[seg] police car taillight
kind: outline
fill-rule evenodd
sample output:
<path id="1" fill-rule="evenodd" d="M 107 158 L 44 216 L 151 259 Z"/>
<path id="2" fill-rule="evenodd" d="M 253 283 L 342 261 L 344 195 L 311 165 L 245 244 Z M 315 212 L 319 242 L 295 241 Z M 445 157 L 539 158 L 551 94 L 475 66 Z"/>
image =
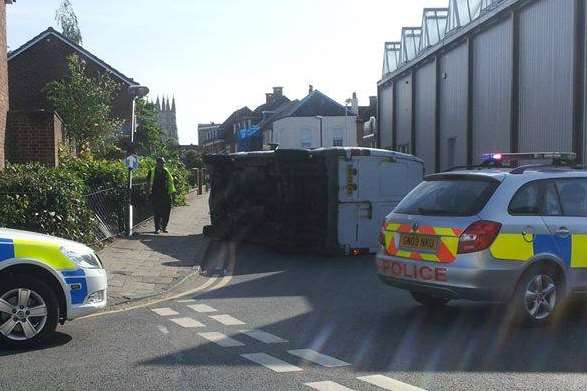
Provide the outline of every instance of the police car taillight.
<path id="1" fill-rule="evenodd" d="M 501 229 L 502 225 L 499 223 L 491 221 L 485 221 L 478 221 L 470 225 L 461 235 L 459 239 L 458 253 L 461 254 L 483 251 L 491 246 L 499 233 Z"/>

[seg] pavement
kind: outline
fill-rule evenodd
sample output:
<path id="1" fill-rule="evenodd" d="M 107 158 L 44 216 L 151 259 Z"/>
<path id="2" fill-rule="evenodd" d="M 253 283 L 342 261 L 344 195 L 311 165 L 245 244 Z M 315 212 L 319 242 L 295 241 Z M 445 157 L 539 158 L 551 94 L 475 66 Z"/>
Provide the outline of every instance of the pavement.
<path id="1" fill-rule="evenodd" d="M 391 391 L 454 390 L 584 390 L 587 386 L 587 361 L 582 359 L 587 348 L 587 315 L 579 311 L 545 328 L 516 328 L 505 323 L 503 305 L 454 301 L 447 306 L 431 310 L 418 305 L 407 292 L 384 286 L 375 275 L 372 256 L 331 258 L 283 254 L 257 247 L 243 245 L 227 249 L 228 244 L 212 243 L 214 253 L 236 259 L 231 277 L 203 277 L 203 286 L 187 295 L 121 312 L 107 313 L 65 324 L 52 343 L 32 351 L 0 351 L 0 389 L 53 390 L 256 390 Z"/>
<path id="2" fill-rule="evenodd" d="M 108 274 L 108 298 L 109 306 L 116 306 L 137 300 L 159 295 L 168 291 L 197 271 L 208 243 L 202 232 L 205 225 L 209 224 L 208 195 L 198 196 L 194 191 L 187 196 L 187 205 L 173 208 L 168 228 L 169 233 L 154 234 L 154 228 L 152 218 L 136 227 L 132 239 L 119 238 L 98 253 Z"/>

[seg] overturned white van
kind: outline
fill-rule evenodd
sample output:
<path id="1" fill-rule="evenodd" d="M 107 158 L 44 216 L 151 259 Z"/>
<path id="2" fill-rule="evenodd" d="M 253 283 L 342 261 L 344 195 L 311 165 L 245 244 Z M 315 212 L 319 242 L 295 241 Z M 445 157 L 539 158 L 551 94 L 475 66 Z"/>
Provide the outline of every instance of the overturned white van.
<path id="1" fill-rule="evenodd" d="M 336 147 L 313 150 L 282 150 L 207 156 L 205 161 L 210 175 L 211 190 L 210 197 L 211 226 L 205 229 L 206 234 L 223 239 L 241 240 L 271 246 L 286 251 L 355 255 L 376 252 L 378 248 L 378 233 L 383 219 L 401 200 L 409 192 L 423 180 L 424 172 L 423 162 L 414 156 L 390 151 L 355 147 L 349 148 Z"/>

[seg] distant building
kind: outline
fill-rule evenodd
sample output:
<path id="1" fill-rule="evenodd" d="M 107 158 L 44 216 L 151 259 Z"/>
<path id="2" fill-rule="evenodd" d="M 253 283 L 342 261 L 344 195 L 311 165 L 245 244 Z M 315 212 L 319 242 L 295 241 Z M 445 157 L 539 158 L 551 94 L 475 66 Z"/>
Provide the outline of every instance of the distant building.
<path id="1" fill-rule="evenodd" d="M 281 106 L 291 101 L 283 94 L 283 87 L 273 87 L 273 91 L 265 94 L 265 102 L 254 110 L 244 107 L 232 113 L 226 121 L 220 127 L 218 137 L 223 139 L 226 153 L 254 151 L 263 149 L 263 135 L 261 125 L 266 118 L 274 114 Z"/>
<path id="2" fill-rule="evenodd" d="M 265 144 L 277 144 L 280 148 L 295 149 L 307 149 L 337 146 L 357 146 L 357 117 L 352 108 L 343 106 L 319 91 L 311 88 L 309 93 L 303 100 L 286 103 L 280 106 L 275 113 L 260 123 Z"/>
<path id="3" fill-rule="evenodd" d="M 223 153 L 225 149 L 224 137 L 221 131 L 221 125 L 213 123 L 206 124 L 198 124 L 198 144 L 205 154 L 210 154 Z"/>
<path id="4" fill-rule="evenodd" d="M 369 96 L 369 106 L 359 106 L 358 110 L 357 127 L 357 141 L 359 146 L 364 147 L 377 148 L 376 137 L 376 127 L 377 105 L 377 96 Z"/>
<path id="5" fill-rule="evenodd" d="M 174 96 L 171 102 L 171 104 L 168 98 L 163 97 L 161 102 L 158 96 L 156 101 L 155 106 L 157 113 L 158 124 L 165 135 L 175 144 L 179 144 L 178 131 L 176 115 L 176 104 Z"/>
<path id="6" fill-rule="evenodd" d="M 234 111 L 222 125 L 220 131 L 224 140 L 226 153 L 231 153 L 238 152 L 238 148 L 237 144 L 240 130 L 252 126 L 253 111 L 246 106 L 238 110 Z"/>

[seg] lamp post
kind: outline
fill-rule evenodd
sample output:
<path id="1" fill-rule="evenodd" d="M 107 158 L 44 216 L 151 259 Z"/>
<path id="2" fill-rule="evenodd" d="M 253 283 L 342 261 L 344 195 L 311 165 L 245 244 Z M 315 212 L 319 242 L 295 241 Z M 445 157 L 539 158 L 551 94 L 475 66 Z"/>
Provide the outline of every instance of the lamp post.
<path id="1" fill-rule="evenodd" d="M 132 101 L 131 128 L 130 131 L 130 141 L 127 153 L 127 158 L 134 154 L 134 136 L 136 129 L 136 100 L 145 97 L 149 92 L 149 88 L 145 86 L 131 86 L 127 89 Z M 133 168 L 129 166 L 128 171 L 128 217 L 127 236 L 131 237 L 133 233 L 133 207 L 132 202 Z"/>
<path id="2" fill-rule="evenodd" d="M 323 145 L 323 121 L 324 117 L 322 116 L 316 116 L 315 118 L 319 120 L 320 122 L 320 146 L 322 149 Z"/>

